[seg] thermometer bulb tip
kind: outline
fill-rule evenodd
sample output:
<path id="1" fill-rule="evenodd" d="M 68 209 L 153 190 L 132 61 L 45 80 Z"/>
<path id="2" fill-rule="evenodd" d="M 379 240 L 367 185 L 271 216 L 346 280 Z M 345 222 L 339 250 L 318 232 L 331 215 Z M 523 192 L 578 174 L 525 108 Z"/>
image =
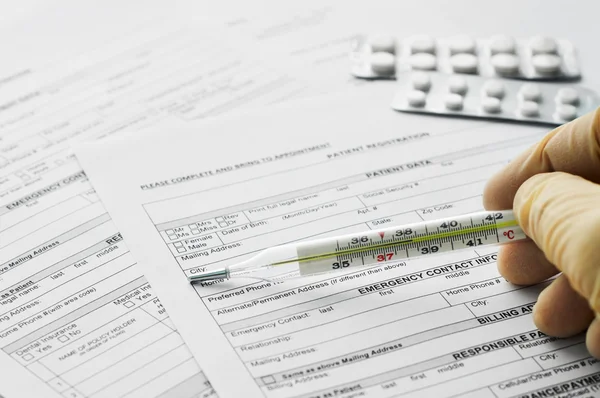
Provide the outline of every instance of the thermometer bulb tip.
<path id="1" fill-rule="evenodd" d="M 229 279 L 230 275 L 228 268 L 220 268 L 215 270 L 207 271 L 193 275 L 188 278 L 191 283 L 198 282 L 203 282 L 217 280 L 224 280 Z"/>

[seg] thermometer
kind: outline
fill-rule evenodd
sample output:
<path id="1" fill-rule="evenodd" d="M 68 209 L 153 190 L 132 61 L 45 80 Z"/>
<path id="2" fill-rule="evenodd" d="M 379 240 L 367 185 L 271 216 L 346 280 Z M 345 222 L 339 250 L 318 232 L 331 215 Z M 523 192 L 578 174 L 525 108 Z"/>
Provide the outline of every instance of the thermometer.
<path id="1" fill-rule="evenodd" d="M 243 262 L 220 268 L 212 269 L 187 277 L 191 283 L 215 280 L 222 280 L 238 277 L 257 277 L 266 271 L 284 266 L 299 276 L 307 276 L 324 273 L 345 271 L 355 268 L 397 262 L 401 260 L 485 246 L 509 243 L 528 238 L 519 226 L 511 210 L 503 211 L 487 211 L 455 216 L 447 218 L 349 234 L 271 247 Z"/>

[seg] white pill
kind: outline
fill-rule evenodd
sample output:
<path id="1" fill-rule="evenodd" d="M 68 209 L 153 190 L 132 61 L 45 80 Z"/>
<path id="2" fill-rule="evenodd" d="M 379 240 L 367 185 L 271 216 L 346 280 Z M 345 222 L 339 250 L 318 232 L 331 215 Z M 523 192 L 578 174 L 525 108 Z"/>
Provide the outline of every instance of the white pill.
<path id="1" fill-rule="evenodd" d="M 371 54 L 370 61 L 372 70 L 379 74 L 392 74 L 395 70 L 395 55 L 385 52 L 377 52 Z"/>
<path id="2" fill-rule="evenodd" d="M 464 35 L 460 35 L 454 37 L 450 39 L 449 44 L 450 54 L 460 54 L 465 53 L 474 54 L 476 47 L 476 43 L 474 39 L 468 36 Z"/>
<path id="3" fill-rule="evenodd" d="M 496 73 L 500 75 L 511 75 L 516 74 L 519 70 L 519 58 L 513 54 L 502 53 L 491 56 L 491 63 Z"/>
<path id="4" fill-rule="evenodd" d="M 486 82 L 484 86 L 484 90 L 485 94 L 489 97 L 501 98 L 503 97 L 505 93 L 505 88 L 503 83 L 502 85 L 502 82 L 496 80 L 493 80 Z"/>
<path id="5" fill-rule="evenodd" d="M 555 40 L 549 37 L 540 36 L 536 36 L 531 39 L 529 45 L 533 54 L 556 54 L 558 46 Z"/>
<path id="6" fill-rule="evenodd" d="M 396 41 L 394 37 L 390 35 L 377 34 L 369 37 L 369 44 L 372 52 L 386 52 L 394 54 L 396 47 Z"/>
<path id="7" fill-rule="evenodd" d="M 426 53 L 435 54 L 436 50 L 436 44 L 434 39 L 431 36 L 422 35 L 416 36 L 411 39 L 410 49 L 412 54 L 419 53 Z"/>
<path id="8" fill-rule="evenodd" d="M 492 97 L 484 97 L 482 100 L 482 107 L 486 113 L 498 113 L 501 109 L 501 102 L 498 98 Z"/>
<path id="9" fill-rule="evenodd" d="M 412 69 L 419 70 L 432 70 L 436 69 L 436 62 L 437 64 L 436 58 L 434 55 L 427 53 L 418 53 L 410 56 L 409 62 Z"/>
<path id="10" fill-rule="evenodd" d="M 529 117 L 531 117 L 539 115 L 539 106 L 537 102 L 529 101 L 524 101 L 521 103 L 520 110 L 522 115 Z"/>
<path id="11" fill-rule="evenodd" d="M 503 53 L 510 54 L 514 54 L 516 50 L 516 43 L 515 39 L 510 36 L 504 35 L 495 35 L 490 38 L 490 42 L 489 46 L 490 48 L 491 54 L 499 54 Z"/>
<path id="12" fill-rule="evenodd" d="M 560 119 L 568 121 L 575 119 L 577 116 L 577 108 L 574 106 L 566 104 L 562 104 L 562 105 L 557 106 L 556 111 L 557 114 Z"/>
<path id="13" fill-rule="evenodd" d="M 448 81 L 448 87 L 450 92 L 456 94 L 463 95 L 467 92 L 468 88 L 467 80 L 460 76 L 451 76 Z"/>
<path id="14" fill-rule="evenodd" d="M 537 73 L 544 74 L 550 74 L 558 72 L 560 69 L 561 63 L 561 59 L 557 55 L 549 54 L 540 54 L 532 56 L 532 64 Z"/>
<path id="15" fill-rule="evenodd" d="M 457 73 L 476 73 L 478 65 L 477 64 L 477 57 L 471 54 L 462 53 L 451 56 L 450 61 L 453 71 Z"/>
<path id="16" fill-rule="evenodd" d="M 445 98 L 445 105 L 447 109 L 454 110 L 458 110 L 462 109 L 463 105 L 463 98 L 460 94 L 450 93 L 452 94 L 448 94 Z"/>
<path id="17" fill-rule="evenodd" d="M 407 95 L 407 100 L 410 105 L 414 107 L 421 107 L 425 105 L 426 99 L 426 93 L 422 91 L 418 90 L 411 90 Z"/>
<path id="18" fill-rule="evenodd" d="M 522 86 L 520 90 L 521 98 L 522 96 L 523 100 L 529 101 L 533 101 L 537 102 L 540 101 L 541 97 L 541 91 L 539 85 L 531 83 L 527 83 Z"/>
<path id="19" fill-rule="evenodd" d="M 578 91 L 572 88 L 562 88 L 558 91 L 557 96 L 557 98 L 560 103 L 565 104 L 570 104 L 575 105 L 579 103 L 579 96 Z"/>
<path id="20" fill-rule="evenodd" d="M 426 73 L 422 72 L 416 72 L 412 75 L 411 79 L 413 88 L 420 91 L 427 91 L 430 89 L 431 85 L 431 80 L 430 76 Z"/>

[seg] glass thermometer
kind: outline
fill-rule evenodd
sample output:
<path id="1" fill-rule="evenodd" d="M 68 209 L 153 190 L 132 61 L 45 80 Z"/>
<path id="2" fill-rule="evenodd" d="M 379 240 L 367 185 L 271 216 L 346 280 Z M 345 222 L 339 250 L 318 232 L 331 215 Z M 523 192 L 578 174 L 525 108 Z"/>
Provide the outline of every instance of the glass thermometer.
<path id="1" fill-rule="evenodd" d="M 512 210 L 504 211 L 487 211 L 375 230 L 367 230 L 362 232 L 271 247 L 243 262 L 229 266 L 205 271 L 188 277 L 190 283 L 241 277 L 259 277 L 260 273 L 273 268 L 285 266 L 301 276 L 308 276 L 323 273 L 349 270 L 356 267 L 372 266 L 378 264 L 395 262 L 406 259 L 484 246 L 509 243 L 527 238 L 515 219 Z"/>

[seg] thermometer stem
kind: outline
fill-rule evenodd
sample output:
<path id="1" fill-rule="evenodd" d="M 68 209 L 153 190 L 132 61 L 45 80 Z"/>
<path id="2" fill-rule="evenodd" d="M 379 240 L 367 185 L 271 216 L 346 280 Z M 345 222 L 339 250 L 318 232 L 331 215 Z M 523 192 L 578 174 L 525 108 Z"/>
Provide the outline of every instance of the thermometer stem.
<path id="1" fill-rule="evenodd" d="M 527 238 L 517 222 L 512 211 L 487 211 L 375 230 L 368 230 L 363 232 L 272 247 L 267 249 L 250 259 L 241 263 L 226 267 L 208 270 L 202 273 L 193 275 L 188 278 L 190 282 L 198 282 L 227 279 L 234 277 L 253 276 L 258 271 L 292 266 L 291 271 L 299 271 L 299 277 L 328 272 L 348 270 L 355 267 L 419 257 L 433 254 L 474 248 L 481 246 L 509 243 Z"/>

